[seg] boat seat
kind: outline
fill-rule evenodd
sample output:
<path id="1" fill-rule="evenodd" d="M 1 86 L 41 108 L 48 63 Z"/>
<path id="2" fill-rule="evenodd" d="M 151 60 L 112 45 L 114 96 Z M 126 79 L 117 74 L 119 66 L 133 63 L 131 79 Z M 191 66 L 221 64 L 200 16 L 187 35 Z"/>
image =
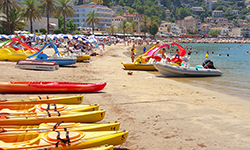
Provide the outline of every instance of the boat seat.
<path id="1" fill-rule="evenodd" d="M 37 56 L 35 59 L 35 60 L 48 59 L 49 57 L 49 56 L 43 53 L 38 55 Z"/>

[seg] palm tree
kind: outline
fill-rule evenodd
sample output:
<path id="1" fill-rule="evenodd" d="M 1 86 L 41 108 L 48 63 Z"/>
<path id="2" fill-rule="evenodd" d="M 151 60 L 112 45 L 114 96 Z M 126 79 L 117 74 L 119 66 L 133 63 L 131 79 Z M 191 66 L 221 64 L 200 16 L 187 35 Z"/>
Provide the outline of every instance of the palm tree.
<path id="1" fill-rule="evenodd" d="M 123 31 L 124 37 L 125 40 L 125 33 L 127 30 L 129 26 L 128 27 L 127 21 L 123 20 L 124 21 L 120 22 L 119 27 L 119 29 Z"/>
<path id="2" fill-rule="evenodd" d="M 36 1 L 34 0 L 23 0 L 23 2 L 25 6 L 25 8 L 23 10 L 23 16 L 27 18 L 26 19 L 30 21 L 30 30 L 32 34 L 33 32 L 33 21 L 38 20 L 42 18 L 41 15 L 41 13 L 37 7 Z"/>
<path id="3" fill-rule="evenodd" d="M 91 11 L 86 15 L 87 19 L 86 18 L 85 24 L 86 22 L 89 27 L 91 23 L 92 26 L 92 33 L 94 36 L 94 27 L 95 23 L 97 25 L 99 25 L 100 22 L 99 15 L 97 12 L 96 14 L 94 9 L 93 11 Z"/>
<path id="4" fill-rule="evenodd" d="M 141 20 L 143 24 L 144 36 L 145 39 L 146 37 L 147 27 L 148 19 L 148 18 L 145 14 L 142 18 L 142 20 Z"/>
<path id="5" fill-rule="evenodd" d="M 10 26 L 10 22 L 9 13 L 10 9 L 18 9 L 16 10 L 20 11 L 20 7 L 19 7 L 21 3 L 19 1 L 13 0 L 1 0 L 0 3 L 0 9 L 4 11 L 3 12 L 6 14 L 7 26 L 7 34 L 9 34 L 11 29 Z"/>
<path id="6" fill-rule="evenodd" d="M 114 35 L 112 34 L 116 31 L 115 30 L 114 26 L 110 26 L 107 31 L 109 31 L 107 32 L 111 34 L 112 37 Z"/>
<path id="7" fill-rule="evenodd" d="M 167 27 L 168 34 L 170 32 L 171 28 L 171 26 L 169 24 Z"/>
<path id="8" fill-rule="evenodd" d="M 135 24 L 137 23 L 133 21 L 131 25 L 132 30 L 132 34 L 134 37 L 134 30 L 137 30 L 138 28 L 137 24 Z"/>
<path id="9" fill-rule="evenodd" d="M 66 21 L 65 18 L 68 17 L 73 17 L 75 12 L 73 8 L 72 9 L 72 4 L 73 4 L 72 0 L 60 0 L 58 1 L 59 5 L 57 7 L 56 17 L 60 17 L 62 14 L 64 21 L 64 26 L 63 33 L 65 34 L 66 25 Z"/>
<path id="10" fill-rule="evenodd" d="M 23 30 L 24 28 L 25 25 L 26 27 L 26 23 L 22 20 L 24 20 L 24 16 L 23 18 L 22 13 L 17 10 L 13 8 L 14 9 L 10 9 L 9 12 L 9 23 L 7 20 L 7 14 L 6 16 L 2 16 L 4 19 L 1 21 L 0 22 L 2 24 L 3 28 L 7 28 L 7 26 L 9 26 L 11 30 L 10 29 L 10 34 L 14 34 L 14 31 L 17 30 Z"/>
<path id="11" fill-rule="evenodd" d="M 43 14 L 46 13 L 47 17 L 47 33 L 49 33 L 49 19 L 50 15 L 56 12 L 56 6 L 55 8 L 56 1 L 54 0 L 44 0 L 42 4 L 42 10 Z"/>
<path id="12" fill-rule="evenodd" d="M 150 28 L 150 35 L 152 32 L 152 28 L 155 23 L 156 25 L 156 22 L 152 19 L 154 18 L 148 18 L 148 24 Z"/>

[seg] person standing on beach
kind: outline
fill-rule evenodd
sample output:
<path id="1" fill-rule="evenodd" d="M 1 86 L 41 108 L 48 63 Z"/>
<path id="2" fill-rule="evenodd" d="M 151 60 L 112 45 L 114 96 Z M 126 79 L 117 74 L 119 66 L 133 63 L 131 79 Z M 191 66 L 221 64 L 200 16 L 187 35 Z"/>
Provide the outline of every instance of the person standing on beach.
<path id="1" fill-rule="evenodd" d="M 133 63 L 134 61 L 135 56 L 134 49 L 135 48 L 132 48 L 131 51 L 131 59 Z"/>
<path id="2" fill-rule="evenodd" d="M 146 51 L 146 47 L 144 45 L 143 51 L 143 55 Z"/>

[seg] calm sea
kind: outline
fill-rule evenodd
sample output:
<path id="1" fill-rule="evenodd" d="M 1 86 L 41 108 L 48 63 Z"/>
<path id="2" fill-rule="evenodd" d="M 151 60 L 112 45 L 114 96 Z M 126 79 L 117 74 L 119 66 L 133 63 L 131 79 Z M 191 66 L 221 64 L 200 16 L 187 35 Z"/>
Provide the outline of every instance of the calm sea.
<path id="1" fill-rule="evenodd" d="M 192 46 L 192 52 L 190 60 L 191 66 L 200 65 L 205 59 L 205 55 L 208 50 L 209 54 L 209 58 L 213 61 L 215 66 L 223 72 L 223 75 L 220 77 L 193 78 L 170 78 L 176 81 L 191 84 L 195 86 L 201 87 L 239 97 L 249 100 L 250 92 L 250 55 L 245 55 L 248 50 L 250 53 L 250 44 L 240 44 L 232 43 L 234 44 L 224 43 L 215 43 L 211 44 L 207 43 L 187 43 L 180 43 L 184 48 Z M 142 52 L 142 47 L 137 47 L 138 54 Z M 171 47 L 171 49 L 177 49 L 177 47 Z M 153 74 L 161 74 L 157 72 Z M 198 50 L 194 50 L 195 47 Z M 221 56 L 218 55 L 221 54 Z M 226 55 L 229 54 L 229 56 Z"/>

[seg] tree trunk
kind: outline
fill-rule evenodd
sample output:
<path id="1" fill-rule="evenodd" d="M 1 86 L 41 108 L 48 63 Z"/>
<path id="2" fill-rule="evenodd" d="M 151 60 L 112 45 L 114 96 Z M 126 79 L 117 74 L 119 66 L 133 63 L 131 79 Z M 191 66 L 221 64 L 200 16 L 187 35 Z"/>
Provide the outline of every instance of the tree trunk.
<path id="1" fill-rule="evenodd" d="M 92 21 L 92 33 L 94 36 L 94 23 Z"/>
<path id="2" fill-rule="evenodd" d="M 47 34 L 49 34 L 49 3 L 47 3 Z"/>
<path id="3" fill-rule="evenodd" d="M 63 33 L 65 34 L 66 24 L 65 19 L 66 21 L 65 17 L 65 13 L 63 17 L 64 17 L 64 29 Z"/>
<path id="4" fill-rule="evenodd" d="M 30 30 L 32 34 L 33 32 L 33 23 L 31 17 L 30 19 Z"/>
<path id="5" fill-rule="evenodd" d="M 7 24 L 8 28 L 7 33 L 9 36 L 10 32 L 10 28 L 9 15 L 9 8 L 7 4 L 6 12 L 7 20 Z"/>

